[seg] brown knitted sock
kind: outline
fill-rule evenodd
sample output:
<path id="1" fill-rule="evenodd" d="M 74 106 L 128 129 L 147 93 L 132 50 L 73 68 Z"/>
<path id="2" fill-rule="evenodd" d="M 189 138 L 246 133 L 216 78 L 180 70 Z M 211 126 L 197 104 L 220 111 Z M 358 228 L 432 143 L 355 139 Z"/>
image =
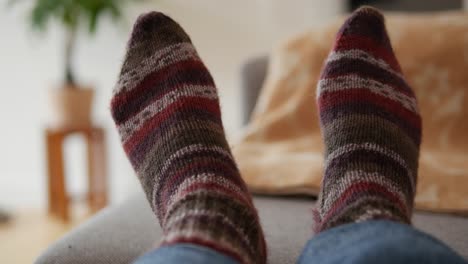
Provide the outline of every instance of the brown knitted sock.
<path id="1" fill-rule="evenodd" d="M 112 114 L 119 131 L 123 146 L 138 176 L 153 210 L 157 216 L 164 232 L 163 245 L 178 243 L 191 243 L 205 246 L 230 256 L 243 263 L 266 263 L 266 248 L 263 233 L 250 195 L 241 177 L 225 137 L 216 88 L 213 79 L 198 55 L 188 36 L 178 24 L 168 17 L 160 13 L 153 12 L 141 16 L 135 24 L 122 69 L 111 104 Z"/>
<path id="2" fill-rule="evenodd" d="M 326 148 L 325 172 L 316 215 L 318 232 L 338 225 L 372 219 L 386 219 L 409 223 L 413 206 L 416 185 L 419 149 L 421 138 L 421 121 L 415 96 L 403 75 L 394 54 L 385 28 L 383 16 L 374 8 L 362 8 L 354 13 L 344 24 L 338 34 L 334 48 L 326 61 L 318 87 L 317 93 L 322 132 Z"/>

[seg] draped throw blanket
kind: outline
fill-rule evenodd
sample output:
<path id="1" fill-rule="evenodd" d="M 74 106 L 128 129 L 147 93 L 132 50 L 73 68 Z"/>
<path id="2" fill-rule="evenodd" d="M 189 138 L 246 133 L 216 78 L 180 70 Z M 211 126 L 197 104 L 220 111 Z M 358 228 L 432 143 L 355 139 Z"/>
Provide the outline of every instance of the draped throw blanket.
<path id="1" fill-rule="evenodd" d="M 425 14 L 386 14 L 387 26 L 394 49 L 407 79 L 416 92 L 423 119 L 423 133 L 416 201 L 416 208 L 430 211 L 468 214 L 468 14 L 461 12 L 446 12 Z M 316 87 L 322 65 L 330 50 L 336 32 L 343 19 L 318 30 L 310 31 L 295 37 L 279 47 L 271 54 L 268 74 L 251 121 L 241 139 L 234 147 L 233 151 L 245 180 L 253 193 L 274 194 L 301 194 L 316 195 L 320 187 L 323 165 L 323 147 L 321 139 L 316 102 Z"/>

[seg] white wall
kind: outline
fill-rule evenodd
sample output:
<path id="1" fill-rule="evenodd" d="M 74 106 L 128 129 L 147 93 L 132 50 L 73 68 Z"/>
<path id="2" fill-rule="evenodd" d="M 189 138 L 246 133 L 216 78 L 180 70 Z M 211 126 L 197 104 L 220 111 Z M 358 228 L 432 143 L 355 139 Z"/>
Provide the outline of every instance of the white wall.
<path id="1" fill-rule="evenodd" d="M 105 21 L 101 26 L 96 37 L 80 36 L 76 60 L 76 67 L 80 81 L 96 86 L 95 121 L 106 127 L 108 134 L 108 147 L 112 201 L 120 201 L 136 190 L 138 185 L 121 148 L 109 114 L 108 105 L 113 87 L 124 53 L 125 43 L 133 21 L 139 13 L 154 9 L 164 11 L 176 19 L 190 34 L 201 55 L 212 72 L 220 90 L 225 125 L 230 135 L 234 135 L 240 126 L 239 92 L 238 73 L 240 64 L 251 56 L 268 52 L 274 45 L 287 36 L 310 27 L 322 24 L 342 12 L 341 0 L 295 0 L 291 1 L 277 0 L 199 0 L 195 1 L 173 0 L 160 0 L 127 10 L 128 23 L 118 28 Z M 58 84 L 61 77 L 61 31 L 55 24 L 45 36 L 31 34 L 25 21 L 25 8 L 19 7 L 7 10 L 0 10 L 0 75 L 1 79 L 0 98 L 0 205 L 11 207 L 35 207 L 46 206 L 46 182 L 43 131 L 46 115 L 46 90 Z M 84 149 L 77 143 L 81 139 L 75 138 L 67 146 L 66 152 L 72 160 L 67 167 L 70 185 L 77 191 L 84 186 Z M 4 6 L 5 0 L 1 0 L 0 6 Z"/>

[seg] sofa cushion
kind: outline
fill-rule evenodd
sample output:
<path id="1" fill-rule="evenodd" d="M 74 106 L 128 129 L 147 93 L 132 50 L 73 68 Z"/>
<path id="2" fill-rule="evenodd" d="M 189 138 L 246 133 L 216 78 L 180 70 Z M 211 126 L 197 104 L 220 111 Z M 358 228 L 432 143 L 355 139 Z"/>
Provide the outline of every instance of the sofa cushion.
<path id="1" fill-rule="evenodd" d="M 81 264 L 128 263 L 152 248 L 157 244 L 161 236 L 161 230 L 142 193 L 130 199 L 123 204 L 105 209 L 95 216 L 50 246 L 37 260 L 36 264 L 53 264 L 58 263 Z M 288 197 L 255 197 L 254 201 L 258 209 L 268 245 L 269 257 L 269 263 L 294 263 L 305 244 L 312 234 L 312 215 L 311 211 L 314 201 L 308 198 Z M 468 258 L 468 219 L 455 216 L 424 213 L 416 213 L 413 219 L 416 227 L 435 236 L 443 241 L 466 258 Z"/>

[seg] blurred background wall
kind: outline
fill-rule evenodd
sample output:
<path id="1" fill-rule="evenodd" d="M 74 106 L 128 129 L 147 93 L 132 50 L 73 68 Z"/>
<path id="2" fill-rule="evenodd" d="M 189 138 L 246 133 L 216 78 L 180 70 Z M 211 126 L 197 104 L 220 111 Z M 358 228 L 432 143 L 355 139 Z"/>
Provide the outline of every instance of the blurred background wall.
<path id="1" fill-rule="evenodd" d="M 115 83 L 125 49 L 125 44 L 133 22 L 140 13 L 151 10 L 163 11 L 175 18 L 190 34 L 202 57 L 212 72 L 219 87 L 225 124 L 229 137 L 235 136 L 240 132 L 241 117 L 238 72 L 241 64 L 249 57 L 266 53 L 288 36 L 324 24 L 357 5 L 367 3 L 389 10 L 415 10 L 454 9 L 464 4 L 468 8 L 468 0 L 389 0 L 385 1 L 303 0 L 236 0 L 199 0 L 195 1 L 175 0 L 150 0 L 126 10 L 127 22 L 117 28 L 108 21 L 102 21 L 95 37 L 90 37 L 81 31 L 75 59 L 78 78 L 84 83 L 94 86 L 97 91 L 94 107 L 95 122 L 107 128 L 111 202 L 119 201 L 138 189 L 137 182 L 119 144 L 119 140 L 110 118 L 108 106 L 112 88 Z M 47 197 L 43 131 L 47 117 L 47 93 L 50 88 L 58 86 L 62 72 L 62 47 L 63 35 L 58 25 L 52 25 L 52 30 L 44 34 L 36 34 L 31 31 L 26 21 L 28 0 L 13 8 L 6 8 L 7 0 L 0 0 L 0 75 L 1 79 L 0 98 L 0 205 L 6 207 L 44 207 Z M 78 142 L 81 138 L 75 138 L 67 144 L 66 152 L 69 159 L 66 167 L 69 188 L 77 193 L 85 187 L 85 168 L 84 150 Z"/>
<path id="2" fill-rule="evenodd" d="M 97 92 L 94 107 L 94 120 L 106 128 L 108 136 L 109 174 L 111 202 L 118 202 L 139 188 L 133 172 L 119 144 L 119 140 L 111 120 L 108 107 L 112 88 L 116 80 L 125 49 L 125 44 L 133 22 L 140 13 L 151 10 L 159 10 L 167 13 L 177 20 L 189 32 L 201 55 L 212 72 L 220 90 L 222 108 L 226 128 L 230 136 L 234 136 L 239 132 L 241 116 L 239 97 L 238 71 L 241 63 L 251 56 L 266 53 L 287 36 L 327 22 L 346 10 L 346 4 L 340 0 L 295 0 L 291 1 L 277 0 L 199 0 L 195 1 L 173 0 L 159 0 L 133 6 L 126 11 L 127 22 L 118 29 L 108 21 L 102 21 L 94 38 L 80 32 L 75 65 L 79 80 L 96 88 Z M 6 208 L 27 207 L 45 207 L 47 198 L 44 135 L 47 116 L 47 94 L 49 89 L 60 85 L 62 70 L 62 47 L 63 35 L 58 25 L 52 25 L 51 30 L 44 34 L 32 33 L 26 21 L 28 0 L 12 8 L 6 8 L 6 0 L 0 0 L 0 75 L 1 79 L 0 98 L 0 204 Z M 68 187 L 76 193 L 82 191 L 85 185 L 85 150 L 79 142 L 82 138 L 74 138 L 66 145 Z"/>

